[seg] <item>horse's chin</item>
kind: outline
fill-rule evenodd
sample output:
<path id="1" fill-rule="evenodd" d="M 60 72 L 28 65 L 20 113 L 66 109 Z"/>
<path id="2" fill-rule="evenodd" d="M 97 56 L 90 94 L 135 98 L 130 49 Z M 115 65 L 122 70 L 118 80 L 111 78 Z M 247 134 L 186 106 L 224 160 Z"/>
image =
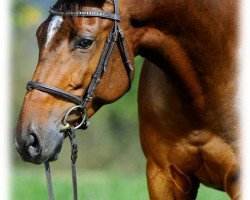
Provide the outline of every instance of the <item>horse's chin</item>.
<path id="1" fill-rule="evenodd" d="M 49 158 L 49 160 L 47 161 L 52 162 L 58 160 L 60 155 L 60 152 L 56 153 L 53 157 Z"/>
<path id="2" fill-rule="evenodd" d="M 23 161 L 38 165 L 42 164 L 46 162 L 53 162 L 58 160 L 60 155 L 60 152 L 56 153 L 48 157 L 44 157 L 42 156 L 38 158 L 32 160 L 28 160 L 24 157 L 21 157 Z"/>
<path id="3" fill-rule="evenodd" d="M 56 148 L 53 152 L 53 153 L 50 154 L 50 156 L 47 156 L 40 159 L 38 164 L 41 164 L 47 162 L 47 161 L 52 162 L 58 160 L 60 155 L 61 150 L 63 142 L 61 142 Z M 36 162 L 35 164 L 37 164 Z"/>

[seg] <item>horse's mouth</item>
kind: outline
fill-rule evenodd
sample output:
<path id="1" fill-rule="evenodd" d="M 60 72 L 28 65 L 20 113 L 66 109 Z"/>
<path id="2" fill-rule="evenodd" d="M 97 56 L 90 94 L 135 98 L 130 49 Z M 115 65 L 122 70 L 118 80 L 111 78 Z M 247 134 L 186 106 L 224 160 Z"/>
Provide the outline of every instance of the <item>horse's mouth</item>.
<path id="1" fill-rule="evenodd" d="M 20 154 L 21 157 L 24 162 L 28 162 L 39 165 L 40 164 L 44 163 L 48 161 L 50 162 L 58 160 L 58 159 L 60 155 L 60 153 L 61 147 L 60 150 L 57 151 L 48 156 L 46 154 L 45 156 L 41 154 L 41 155 L 35 158 L 31 158 L 28 156 L 26 155 L 28 154 Z"/>
<path id="2" fill-rule="evenodd" d="M 56 161 L 59 157 L 63 143 L 65 137 L 64 134 L 60 133 L 58 133 L 53 136 L 55 137 L 51 137 L 52 133 L 46 140 L 42 142 L 38 142 L 40 143 L 40 150 L 38 154 L 34 156 L 31 155 L 30 150 L 27 150 L 27 148 L 25 145 L 19 146 L 16 141 L 14 141 L 16 148 L 20 156 L 24 162 L 29 162 L 35 164 L 39 164 L 37 165 L 44 163 L 48 161 Z"/>

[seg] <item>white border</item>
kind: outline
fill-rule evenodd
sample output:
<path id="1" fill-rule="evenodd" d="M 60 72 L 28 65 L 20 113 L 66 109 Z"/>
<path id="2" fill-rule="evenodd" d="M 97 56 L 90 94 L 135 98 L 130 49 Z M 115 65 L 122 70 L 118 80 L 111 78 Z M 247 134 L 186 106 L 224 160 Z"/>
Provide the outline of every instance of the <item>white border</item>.
<path id="1" fill-rule="evenodd" d="M 241 0 L 241 27 L 240 34 L 241 32 L 240 49 L 240 62 L 241 66 L 240 87 L 240 94 L 241 100 L 240 104 L 241 106 L 241 127 L 242 139 L 241 144 L 242 146 L 241 150 L 243 169 L 242 176 L 241 174 L 242 180 L 242 186 L 243 196 L 242 200 L 249 200 L 250 194 L 250 136 L 250 68 L 249 70 L 250 64 L 250 51 L 249 53 L 250 47 L 250 0 Z"/>
<path id="2" fill-rule="evenodd" d="M 9 49 L 10 45 L 9 43 L 10 39 L 10 17 L 8 0 L 0 0 L 0 22 L 1 26 L 0 39 L 0 76 L 0 120 L 1 124 L 0 141 L 0 175 L 1 179 L 0 184 L 0 190 L 1 200 L 9 200 L 9 190 L 10 186 L 9 182 L 10 162 L 10 150 L 8 146 L 10 140 L 11 132 L 9 128 L 9 116 L 10 108 L 9 110 L 10 89 L 9 85 L 10 72 L 9 57 L 10 53 Z M 247 200 L 250 195 L 250 156 L 250 105 L 250 60 L 250 0 L 241 0 L 241 30 L 240 53 L 241 74 L 240 81 L 240 93 L 241 101 L 240 100 L 241 113 L 242 148 L 242 155 L 243 171 L 242 175 L 243 191 L 243 200 Z"/>
<path id="3" fill-rule="evenodd" d="M 0 88 L 0 118 L 1 127 L 0 136 L 0 190 L 1 200 L 5 200 L 9 199 L 9 190 L 10 186 L 9 182 L 10 162 L 10 158 L 9 139 L 11 134 L 9 130 L 9 123 L 10 109 L 9 105 L 10 93 L 9 80 L 10 76 L 9 71 L 10 71 L 9 58 L 10 53 L 9 49 L 10 29 L 9 30 L 10 24 L 10 20 L 9 5 L 8 0 L 0 0 L 0 26 L 1 24 L 0 38 Z"/>

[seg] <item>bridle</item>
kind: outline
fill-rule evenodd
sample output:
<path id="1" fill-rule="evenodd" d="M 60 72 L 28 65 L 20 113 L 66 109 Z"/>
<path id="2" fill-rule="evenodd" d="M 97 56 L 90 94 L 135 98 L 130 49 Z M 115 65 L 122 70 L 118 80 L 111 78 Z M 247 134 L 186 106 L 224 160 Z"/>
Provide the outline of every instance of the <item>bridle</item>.
<path id="1" fill-rule="evenodd" d="M 72 177 L 74 196 L 74 200 L 78 200 L 77 193 L 76 168 L 77 150 L 78 152 L 77 145 L 75 134 L 75 129 L 86 129 L 90 123 L 89 121 L 88 114 L 86 108 L 87 104 L 92 98 L 97 86 L 106 70 L 111 54 L 116 43 L 117 43 L 124 65 L 128 74 L 129 80 L 129 88 L 131 87 L 132 79 L 132 73 L 133 69 L 130 62 L 128 55 L 127 50 L 125 43 L 125 37 L 119 25 L 120 19 L 118 0 L 114 0 L 114 13 L 107 12 L 103 11 L 91 10 L 81 10 L 77 11 L 63 10 L 58 10 L 53 7 L 50 8 L 50 14 L 62 16 L 67 17 L 97 17 L 112 20 L 113 22 L 112 28 L 106 39 L 106 40 L 99 62 L 90 82 L 85 92 L 82 97 L 77 96 L 55 87 L 38 82 L 34 82 L 32 81 L 28 82 L 26 87 L 28 91 L 35 89 L 61 98 L 74 103 L 76 105 L 68 111 L 65 115 L 63 119 L 61 128 L 60 132 L 65 132 L 69 137 L 71 144 L 72 149 L 71 153 L 72 169 Z M 48 189 L 49 193 L 49 199 L 54 200 L 54 196 L 51 178 L 49 162 L 47 161 L 45 164 L 45 168 L 47 180 Z M 81 114 L 82 118 L 80 123 L 76 126 L 70 125 L 67 120 L 70 115 L 73 111 L 77 111 Z"/>
<path id="2" fill-rule="evenodd" d="M 87 89 L 82 97 L 77 96 L 69 93 L 58 88 L 44 84 L 45 83 L 35 82 L 31 81 L 27 83 L 27 90 L 31 90 L 35 89 L 44 92 L 57 96 L 74 103 L 79 106 L 78 109 L 82 108 L 82 110 L 85 115 L 82 121 L 75 129 L 84 129 L 88 127 L 89 121 L 86 110 L 87 103 L 91 100 L 96 88 L 100 81 L 103 75 L 106 70 L 112 51 L 114 47 L 115 43 L 117 43 L 127 72 L 129 77 L 129 89 L 132 81 L 131 73 L 133 69 L 130 63 L 125 42 L 125 37 L 119 25 L 120 18 L 118 2 L 114 0 L 115 13 L 111 13 L 102 11 L 97 11 L 93 10 L 89 11 L 82 10 L 78 11 L 71 11 L 67 10 L 63 11 L 56 10 L 54 7 L 50 8 L 50 13 L 53 15 L 57 15 L 69 17 L 98 17 L 111 20 L 113 21 L 113 25 L 111 30 L 106 40 L 100 59 L 95 72 L 89 84 Z M 66 126 L 66 124 L 63 125 Z"/>

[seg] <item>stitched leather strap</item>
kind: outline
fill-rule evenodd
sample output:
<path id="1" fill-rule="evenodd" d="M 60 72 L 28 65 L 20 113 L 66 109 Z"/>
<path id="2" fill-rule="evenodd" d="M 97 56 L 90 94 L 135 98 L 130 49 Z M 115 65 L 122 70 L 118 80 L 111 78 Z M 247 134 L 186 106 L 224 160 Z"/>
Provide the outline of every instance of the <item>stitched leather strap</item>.
<path id="1" fill-rule="evenodd" d="M 60 11 L 52 7 L 51 7 L 49 12 L 54 15 L 73 17 L 98 17 L 106 19 L 112 19 L 110 20 L 120 21 L 120 16 L 117 14 L 112 13 L 103 11 L 92 10 L 86 11 L 87 10 L 72 11 L 68 10 L 62 11 Z"/>
<path id="2" fill-rule="evenodd" d="M 78 150 L 77 142 L 76 138 L 75 131 L 74 127 L 71 127 L 68 131 L 68 135 L 70 140 L 71 146 L 71 161 L 72 175 L 73 191 L 74 196 L 74 200 L 78 200 L 77 185 L 76 167 L 76 163 Z"/>
<path id="3" fill-rule="evenodd" d="M 69 100 L 69 101 L 74 103 L 78 105 L 82 103 L 82 98 L 81 98 L 77 96 L 64 91 L 55 87 L 44 84 L 43 83 L 30 81 L 30 82 L 27 83 L 26 88 L 29 92 L 30 91 L 34 89 L 57 96 L 61 97 L 61 98 Z"/>
<path id="4" fill-rule="evenodd" d="M 116 23 L 114 22 L 111 32 L 108 36 L 99 61 L 96 71 L 92 77 L 92 79 L 85 94 L 83 96 L 83 101 L 81 105 L 85 107 L 87 103 L 91 100 L 96 88 L 100 81 L 107 67 L 112 51 L 117 40 L 117 36 Z"/>

